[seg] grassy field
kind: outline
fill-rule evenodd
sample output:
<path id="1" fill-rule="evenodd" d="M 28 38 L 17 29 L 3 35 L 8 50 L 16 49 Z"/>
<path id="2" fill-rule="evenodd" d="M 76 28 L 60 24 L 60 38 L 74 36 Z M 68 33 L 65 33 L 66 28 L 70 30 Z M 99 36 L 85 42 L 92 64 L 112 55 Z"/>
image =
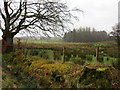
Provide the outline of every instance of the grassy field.
<path id="1" fill-rule="evenodd" d="M 37 44 L 46 43 L 66 43 L 64 42 L 61 40 L 62 41 L 49 40 L 19 40 L 23 43 L 33 43 Z M 17 40 L 15 40 L 14 43 L 17 43 Z"/>

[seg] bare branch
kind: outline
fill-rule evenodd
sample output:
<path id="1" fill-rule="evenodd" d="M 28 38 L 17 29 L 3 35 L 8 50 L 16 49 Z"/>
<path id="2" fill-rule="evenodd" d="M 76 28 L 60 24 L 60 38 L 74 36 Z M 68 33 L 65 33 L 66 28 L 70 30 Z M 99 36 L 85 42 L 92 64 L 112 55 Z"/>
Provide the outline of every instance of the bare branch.
<path id="1" fill-rule="evenodd" d="M 4 2 L 4 6 L 5 12 L 7 17 L 11 17 L 10 16 L 8 9 L 8 2 Z"/>
<path id="2" fill-rule="evenodd" d="M 27 2 L 25 2 L 25 6 L 24 4 L 25 8 L 24 17 L 20 20 L 19 24 L 16 28 L 16 32 L 15 30 L 14 35 L 16 35 L 22 28 L 21 27 L 24 22 L 25 22 L 27 11 L 27 6 L 26 8 L 27 3 L 26 5 Z"/>
<path id="3" fill-rule="evenodd" d="M 12 20 L 14 17 L 16 17 L 16 15 L 17 15 L 17 18 L 16 19 L 18 19 L 21 14 L 22 11 L 22 2 L 20 2 L 19 9 L 11 17 Z M 14 21 L 15 22 L 16 20 Z M 18 14 L 18 15 L 17 15 Z"/>
<path id="4" fill-rule="evenodd" d="M 12 12 L 11 11 L 10 16 L 12 15 L 14 11 L 11 7 L 12 2 L 11 1 L 8 5 L 8 6 Z"/>

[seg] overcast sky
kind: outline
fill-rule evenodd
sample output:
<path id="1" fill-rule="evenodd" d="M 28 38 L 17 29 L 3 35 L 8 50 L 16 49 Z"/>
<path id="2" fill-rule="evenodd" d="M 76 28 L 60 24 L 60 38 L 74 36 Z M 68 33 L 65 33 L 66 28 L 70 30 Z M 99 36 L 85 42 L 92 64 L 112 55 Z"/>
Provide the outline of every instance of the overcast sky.
<path id="1" fill-rule="evenodd" d="M 81 13 L 79 24 L 78 22 L 78 25 L 75 25 L 79 27 L 80 26 L 86 26 L 95 27 L 97 31 L 98 30 L 104 30 L 108 32 L 112 31 L 112 28 L 111 27 L 115 25 L 118 21 L 118 4 L 119 0 L 66 0 L 66 1 L 70 7 L 71 5 L 72 9 L 73 7 L 77 7 L 84 11 L 85 12 L 83 16 Z"/>
<path id="2" fill-rule="evenodd" d="M 112 26 L 114 26 L 118 21 L 118 1 L 120 0 L 65 0 L 65 1 L 71 9 L 72 8 L 76 7 L 84 11 L 84 14 L 81 13 L 79 16 L 79 19 L 80 21 L 75 22 L 75 26 L 76 28 L 88 26 L 90 27 L 94 27 L 97 30 L 104 30 L 108 32 L 112 31 Z M 0 37 L 2 35 L 1 31 L 0 33 Z M 0 0 L 0 4 L 1 2 L 3 0 Z"/>

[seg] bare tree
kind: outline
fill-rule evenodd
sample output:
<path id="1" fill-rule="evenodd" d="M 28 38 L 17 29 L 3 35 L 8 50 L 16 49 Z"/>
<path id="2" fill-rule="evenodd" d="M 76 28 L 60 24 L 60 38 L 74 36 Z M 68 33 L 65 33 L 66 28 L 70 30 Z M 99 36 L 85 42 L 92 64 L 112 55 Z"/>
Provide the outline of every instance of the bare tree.
<path id="1" fill-rule="evenodd" d="M 13 37 L 18 33 L 21 31 L 29 32 L 30 33 L 34 33 L 34 32 L 38 33 L 42 32 L 42 33 L 46 34 L 46 32 L 48 32 L 52 34 L 55 34 L 59 32 L 60 31 L 64 31 L 65 28 L 67 23 L 71 23 L 70 19 L 73 17 L 75 17 L 70 13 L 72 12 L 68 9 L 67 5 L 57 0 L 40 0 L 37 2 L 29 2 L 20 0 L 18 3 L 8 0 L 4 0 L 4 7 L 2 10 L 0 7 L 0 11 L 1 19 L 0 28 L 3 33 L 2 37 L 3 41 L 7 44 L 5 44 L 3 42 L 3 50 L 5 46 L 6 45 L 6 50 L 3 52 L 7 53 L 12 51 L 13 49 Z"/>

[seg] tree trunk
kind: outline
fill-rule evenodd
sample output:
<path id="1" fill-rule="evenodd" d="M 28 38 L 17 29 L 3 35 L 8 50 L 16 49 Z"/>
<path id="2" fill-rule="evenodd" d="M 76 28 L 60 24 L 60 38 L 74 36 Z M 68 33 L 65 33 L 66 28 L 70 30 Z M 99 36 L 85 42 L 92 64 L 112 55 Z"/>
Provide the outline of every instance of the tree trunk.
<path id="1" fill-rule="evenodd" d="M 13 51 L 13 35 L 11 34 L 6 33 L 8 34 L 3 34 L 2 37 L 2 53 L 4 54 L 5 53 L 9 53 Z"/>

